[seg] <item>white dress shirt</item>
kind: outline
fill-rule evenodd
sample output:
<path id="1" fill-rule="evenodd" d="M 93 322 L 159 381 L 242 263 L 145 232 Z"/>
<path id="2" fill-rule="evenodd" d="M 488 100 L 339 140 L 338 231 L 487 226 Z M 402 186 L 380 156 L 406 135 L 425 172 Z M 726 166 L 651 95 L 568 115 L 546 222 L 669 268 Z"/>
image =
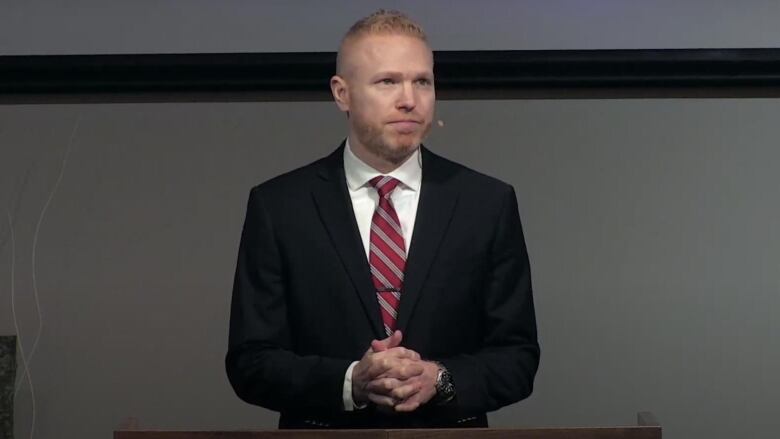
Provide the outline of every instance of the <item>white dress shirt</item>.
<path id="1" fill-rule="evenodd" d="M 359 159 L 351 150 L 348 138 L 344 150 L 344 167 L 347 185 L 359 231 L 367 259 L 369 257 L 371 221 L 379 200 L 378 191 L 368 182 L 373 178 L 380 175 L 387 175 L 397 179 L 401 182 L 392 193 L 390 197 L 399 219 L 406 248 L 408 254 L 416 217 L 422 179 L 422 166 L 419 148 L 399 167 L 387 174 L 383 174 Z M 354 361 L 346 371 L 343 389 L 344 410 L 351 411 L 357 407 L 352 398 L 352 372 L 358 361 Z"/>

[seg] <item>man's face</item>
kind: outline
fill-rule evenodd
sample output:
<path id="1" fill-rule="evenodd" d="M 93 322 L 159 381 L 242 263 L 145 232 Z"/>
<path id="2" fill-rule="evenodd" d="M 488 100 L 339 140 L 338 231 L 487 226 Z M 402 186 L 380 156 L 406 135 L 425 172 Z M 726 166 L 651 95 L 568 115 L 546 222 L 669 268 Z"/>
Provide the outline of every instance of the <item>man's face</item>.
<path id="1" fill-rule="evenodd" d="M 417 148 L 430 130 L 434 112 L 435 96 L 432 53 L 426 43 L 418 38 L 402 35 L 380 35 L 364 36 L 352 42 L 345 52 L 345 67 L 342 73 L 346 89 L 345 99 L 338 104 L 342 110 L 349 112 L 350 138 L 357 141 L 355 147 L 364 149 L 373 156 L 392 163 L 400 164 Z"/>

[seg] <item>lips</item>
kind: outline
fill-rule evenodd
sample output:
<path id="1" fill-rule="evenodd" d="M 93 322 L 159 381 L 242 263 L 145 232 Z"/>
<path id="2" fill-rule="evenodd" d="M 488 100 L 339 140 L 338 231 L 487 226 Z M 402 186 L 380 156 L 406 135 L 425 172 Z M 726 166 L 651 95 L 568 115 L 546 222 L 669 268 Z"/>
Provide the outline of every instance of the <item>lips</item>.
<path id="1" fill-rule="evenodd" d="M 417 121 L 413 120 L 400 120 L 396 121 L 393 121 L 389 123 L 392 126 L 398 131 L 403 133 L 407 133 L 412 132 L 417 130 L 421 123 Z"/>

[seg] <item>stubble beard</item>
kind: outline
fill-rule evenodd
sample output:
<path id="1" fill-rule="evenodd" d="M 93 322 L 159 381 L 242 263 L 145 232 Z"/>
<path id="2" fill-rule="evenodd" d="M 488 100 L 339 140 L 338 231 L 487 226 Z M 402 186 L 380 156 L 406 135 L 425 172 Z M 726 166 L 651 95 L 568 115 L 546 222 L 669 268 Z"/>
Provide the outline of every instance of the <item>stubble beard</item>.
<path id="1" fill-rule="evenodd" d="M 369 124 L 361 121 L 356 121 L 355 129 L 358 139 L 365 149 L 373 155 L 385 161 L 398 165 L 402 164 L 419 146 L 426 137 L 432 125 L 428 122 L 422 129 L 421 135 L 397 135 L 395 139 L 392 139 L 381 130 L 373 127 Z"/>

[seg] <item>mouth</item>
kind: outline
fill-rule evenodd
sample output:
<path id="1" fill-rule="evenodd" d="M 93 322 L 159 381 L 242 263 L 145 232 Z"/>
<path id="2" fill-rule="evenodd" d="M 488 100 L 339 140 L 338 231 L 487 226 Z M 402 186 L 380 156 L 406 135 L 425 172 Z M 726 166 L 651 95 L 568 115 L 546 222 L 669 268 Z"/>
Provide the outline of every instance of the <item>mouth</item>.
<path id="1" fill-rule="evenodd" d="M 388 124 L 393 127 L 398 131 L 402 133 L 410 133 L 416 131 L 421 124 L 421 122 L 415 120 L 411 120 L 405 119 L 407 120 L 402 120 L 392 121 Z"/>
<path id="2" fill-rule="evenodd" d="M 401 119 L 397 120 L 392 120 L 388 123 L 414 123 L 419 124 L 422 122 L 421 121 L 413 119 Z"/>

